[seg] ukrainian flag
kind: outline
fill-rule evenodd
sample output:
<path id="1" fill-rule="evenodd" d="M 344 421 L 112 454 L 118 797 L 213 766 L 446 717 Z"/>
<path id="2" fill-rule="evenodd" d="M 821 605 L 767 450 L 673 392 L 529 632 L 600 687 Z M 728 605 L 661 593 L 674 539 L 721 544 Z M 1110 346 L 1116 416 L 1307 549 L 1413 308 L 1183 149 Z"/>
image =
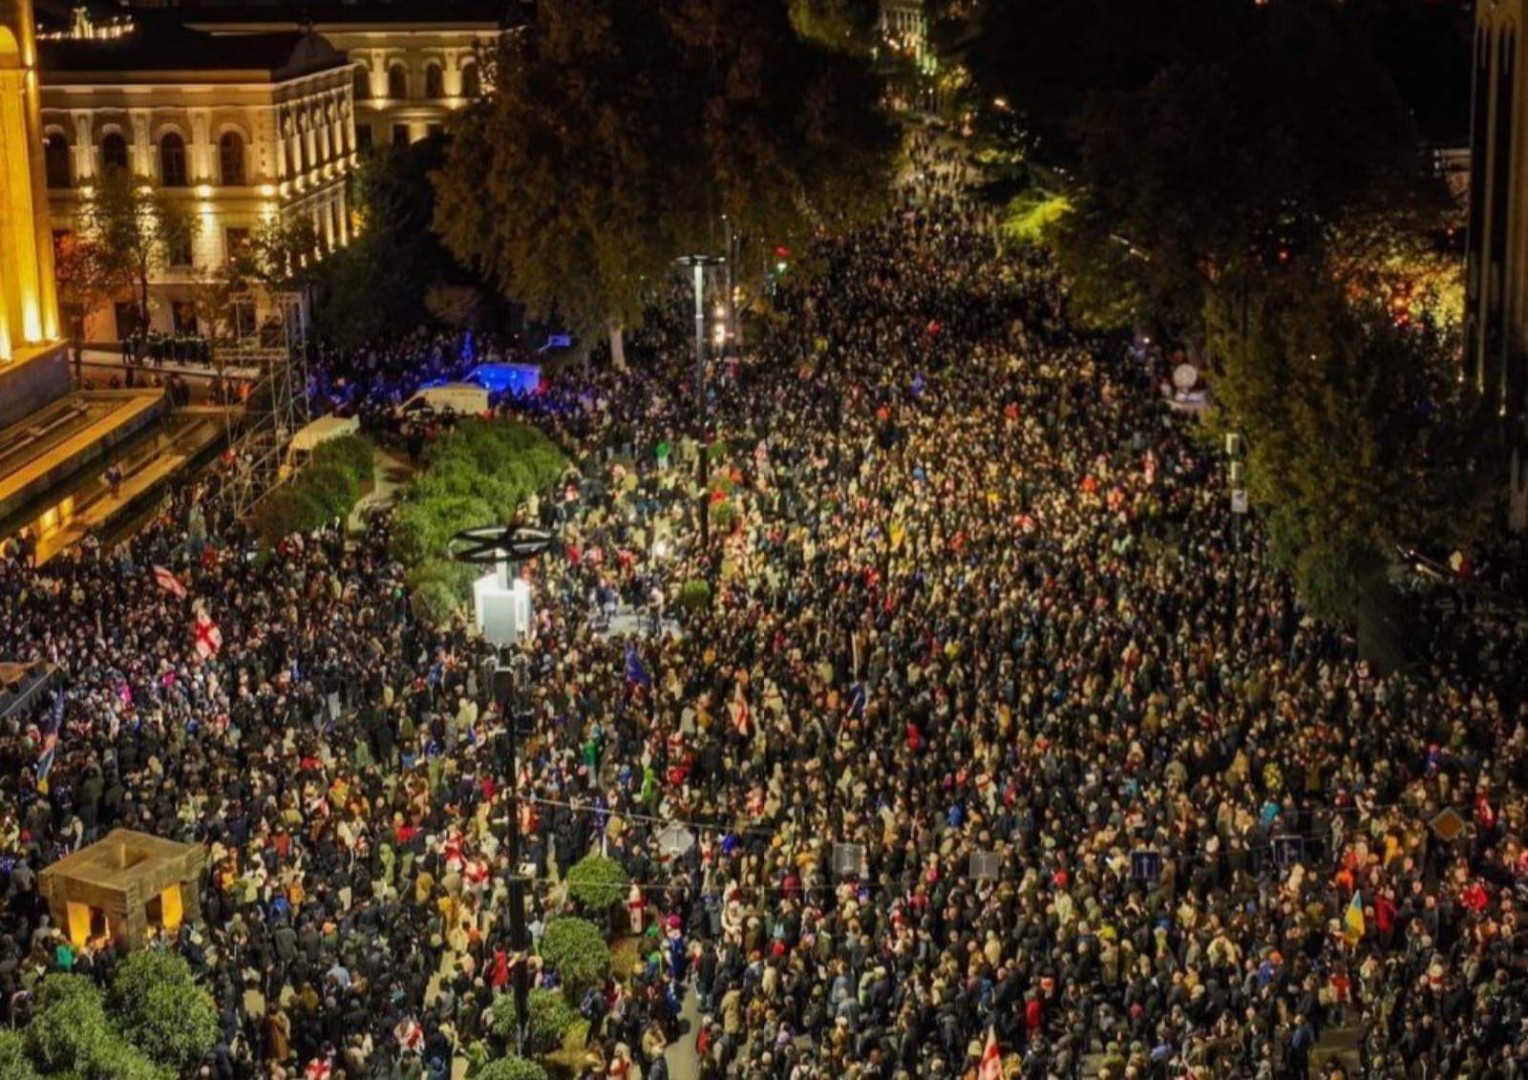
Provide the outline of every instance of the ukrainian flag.
<path id="1" fill-rule="evenodd" d="M 1344 930 L 1347 941 L 1351 944 L 1356 944 L 1365 934 L 1366 926 L 1361 892 L 1356 890 L 1344 914 Z"/>

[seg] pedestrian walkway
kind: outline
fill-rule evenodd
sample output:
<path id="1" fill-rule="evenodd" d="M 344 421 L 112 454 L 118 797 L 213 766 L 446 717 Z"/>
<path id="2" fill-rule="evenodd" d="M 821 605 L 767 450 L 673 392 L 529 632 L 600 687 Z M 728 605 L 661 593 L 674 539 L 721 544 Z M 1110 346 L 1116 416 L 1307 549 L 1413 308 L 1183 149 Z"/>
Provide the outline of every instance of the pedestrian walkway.
<path id="1" fill-rule="evenodd" d="M 682 1031 L 678 1039 L 665 1050 L 664 1056 L 668 1064 L 670 1080 L 700 1080 L 700 1061 L 695 1049 L 700 1027 L 700 1013 L 697 994 L 693 987 L 687 987 L 680 1014 Z"/>

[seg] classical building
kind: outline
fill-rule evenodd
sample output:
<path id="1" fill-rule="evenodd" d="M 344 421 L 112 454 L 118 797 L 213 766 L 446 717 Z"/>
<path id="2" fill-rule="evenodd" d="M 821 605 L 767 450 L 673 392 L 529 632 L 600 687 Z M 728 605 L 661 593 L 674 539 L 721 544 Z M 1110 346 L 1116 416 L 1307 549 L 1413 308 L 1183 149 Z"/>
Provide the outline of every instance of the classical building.
<path id="1" fill-rule="evenodd" d="M 38 59 L 29 0 L 0 0 L 0 365 L 20 365 L 58 340 L 59 332 L 53 275 L 51 238 L 41 148 L 43 140 L 39 109 Z"/>
<path id="2" fill-rule="evenodd" d="M 93 33 L 79 25 L 40 41 L 43 167 L 56 234 L 86 230 L 94 187 L 107 169 L 124 170 L 143 186 L 184 205 L 195 224 L 192 237 L 153 268 L 151 328 L 167 333 L 196 330 L 191 295 L 195 283 L 223 264 L 267 222 L 305 219 L 312 223 L 316 258 L 347 243 L 351 232 L 347 182 L 357 158 L 351 63 L 317 32 L 289 30 L 222 36 L 164 20 L 151 20 L 110 33 Z M 135 329 L 136 309 L 129 297 L 93 312 L 86 325 L 86 340 L 113 341 Z"/>
<path id="3" fill-rule="evenodd" d="M 1528 266 L 1528 164 L 1524 157 L 1528 141 L 1528 103 L 1524 92 L 1528 69 L 1528 0 L 1480 0 L 1476 7 L 1472 99 L 1465 327 L 1465 372 L 1492 411 L 1502 419 L 1512 447 L 1513 526 L 1520 530 L 1528 524 L 1528 475 L 1525 430 L 1528 411 Z"/>
<path id="4" fill-rule="evenodd" d="M 220 35 L 261 33 L 310 26 L 352 61 L 357 136 L 360 147 L 410 143 L 444 131 L 451 112 L 483 91 L 483 53 L 493 48 L 505 28 L 511 5 L 501 1 L 464 0 L 433 4 L 413 0 L 403 3 L 376 4 L 242 5 L 238 6 L 186 5 L 155 14 L 180 18 L 186 25 Z"/>

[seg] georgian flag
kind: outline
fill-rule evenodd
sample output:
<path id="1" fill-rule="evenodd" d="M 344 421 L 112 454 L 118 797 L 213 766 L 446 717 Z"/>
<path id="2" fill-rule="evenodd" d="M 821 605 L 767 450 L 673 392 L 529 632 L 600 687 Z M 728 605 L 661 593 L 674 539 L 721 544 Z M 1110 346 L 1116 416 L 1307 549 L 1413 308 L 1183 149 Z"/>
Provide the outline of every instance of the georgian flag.
<path id="1" fill-rule="evenodd" d="M 153 572 L 155 581 L 159 588 L 183 600 L 187 595 L 187 589 L 171 570 L 163 566 L 153 565 Z"/>
<path id="2" fill-rule="evenodd" d="M 995 1036 L 995 1027 L 989 1025 L 985 1047 L 980 1062 L 978 1073 L 978 1080 L 1002 1080 L 1002 1067 L 1000 1051 Z"/>
<path id="3" fill-rule="evenodd" d="M 217 626 L 204 611 L 198 611 L 194 625 L 195 649 L 199 658 L 206 660 L 216 655 L 221 648 L 223 641 L 221 633 Z"/>

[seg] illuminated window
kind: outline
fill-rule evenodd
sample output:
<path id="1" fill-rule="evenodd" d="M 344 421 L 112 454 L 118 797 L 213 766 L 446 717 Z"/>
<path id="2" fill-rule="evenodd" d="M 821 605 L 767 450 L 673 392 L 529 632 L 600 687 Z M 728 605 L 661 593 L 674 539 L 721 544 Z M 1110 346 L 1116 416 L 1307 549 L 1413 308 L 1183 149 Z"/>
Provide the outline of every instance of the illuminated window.
<path id="1" fill-rule="evenodd" d="M 406 70 L 402 64 L 395 63 L 389 67 L 387 75 L 388 97 L 396 99 L 403 99 L 408 97 L 408 83 Z"/>
<path id="2" fill-rule="evenodd" d="M 462 91 L 464 97 L 475 98 L 481 96 L 482 90 L 480 72 L 476 62 L 469 62 L 463 66 L 461 73 Z"/>
<path id="3" fill-rule="evenodd" d="M 240 135 L 235 132 L 227 132 L 221 136 L 219 143 L 221 178 L 222 184 L 226 186 L 244 186 L 246 182 L 245 167 L 245 152 L 244 141 Z"/>
<path id="4" fill-rule="evenodd" d="M 125 139 L 120 133 L 113 132 L 107 134 L 103 139 L 101 145 L 101 155 L 103 170 L 128 170 L 128 148 Z"/>
<path id="5" fill-rule="evenodd" d="M 164 135 L 160 141 L 160 157 L 161 185 L 168 187 L 185 187 L 187 183 L 186 156 L 184 139 L 179 134 L 171 132 Z"/>
<path id="6" fill-rule="evenodd" d="M 72 186 L 72 174 L 69 145 L 63 135 L 55 133 L 47 137 L 45 145 L 45 164 L 46 180 L 48 188 L 68 188 Z"/>

